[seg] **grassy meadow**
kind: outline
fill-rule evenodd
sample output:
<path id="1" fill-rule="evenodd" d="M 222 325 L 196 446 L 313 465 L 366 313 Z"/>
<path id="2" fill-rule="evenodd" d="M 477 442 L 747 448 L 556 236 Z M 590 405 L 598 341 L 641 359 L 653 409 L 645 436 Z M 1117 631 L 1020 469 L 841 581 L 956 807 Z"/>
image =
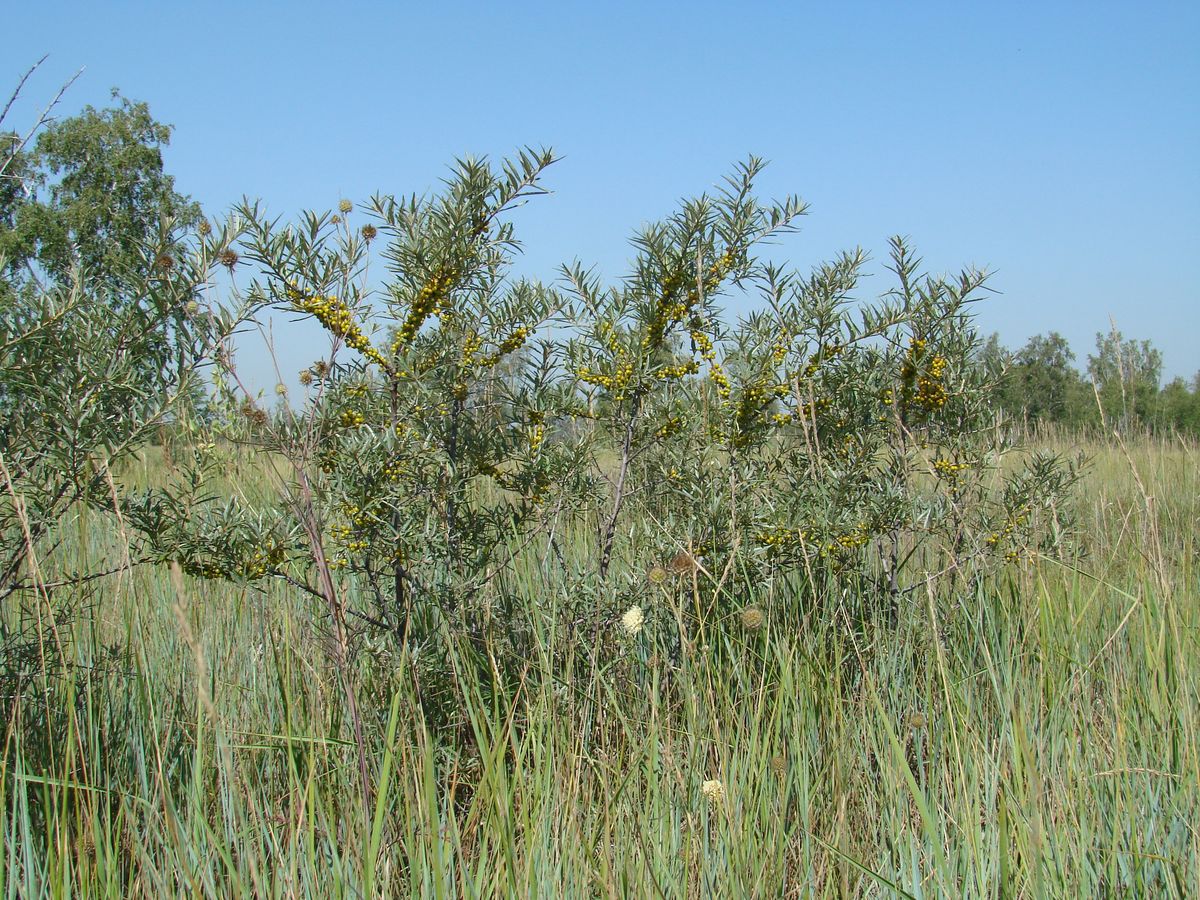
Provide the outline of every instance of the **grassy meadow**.
<path id="1" fill-rule="evenodd" d="M 66 571 L 116 569 L 91 584 L 81 614 L 59 625 L 34 598 L 22 613 L 43 653 L 59 647 L 74 664 L 50 679 L 27 683 L 4 728 L 0 876 L 5 895 L 428 897 L 949 897 L 1194 896 L 1200 884 L 1200 610 L 1196 569 L 1200 526 L 1200 450 L 1189 444 L 1145 440 L 1084 447 L 1091 461 L 1079 494 L 1084 553 L 1078 561 L 1015 564 L 967 598 L 910 592 L 897 626 L 777 614 L 780 585 L 735 587 L 766 612 L 765 625 L 685 635 L 688 652 L 669 666 L 651 628 L 629 639 L 623 663 L 605 669 L 587 660 L 586 640 L 565 662 L 555 604 L 569 589 L 536 546 L 519 556 L 509 588 L 550 602 L 529 668 L 555 677 L 493 678 L 452 638 L 420 650 L 444 657 L 463 740 L 442 740 L 422 714 L 420 679 L 407 657 L 377 655 L 366 632 L 358 640 L 355 689 L 364 713 L 371 792 L 364 797 L 340 683 L 328 663 L 318 602 L 277 581 L 268 590 L 192 580 L 175 569 L 121 565 L 129 546 L 113 519 L 81 513 L 62 522 L 56 565 Z M 229 489 L 253 494 L 271 490 L 251 458 L 230 458 Z M 704 573 L 662 586 L 661 618 L 707 583 Z M 144 460 L 144 477 L 154 480 L 164 463 L 155 450 Z"/>

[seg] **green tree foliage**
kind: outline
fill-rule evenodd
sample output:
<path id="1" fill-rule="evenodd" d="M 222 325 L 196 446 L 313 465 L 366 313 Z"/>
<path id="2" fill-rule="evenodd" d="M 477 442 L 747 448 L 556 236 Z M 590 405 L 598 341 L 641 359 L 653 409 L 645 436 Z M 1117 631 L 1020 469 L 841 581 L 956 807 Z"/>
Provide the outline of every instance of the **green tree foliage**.
<path id="1" fill-rule="evenodd" d="M 1177 377 L 1164 386 L 1156 399 L 1153 417 L 1155 427 L 1164 430 L 1174 429 L 1185 434 L 1200 436 L 1200 373 L 1192 379 L 1191 386 L 1183 379 Z"/>
<path id="2" fill-rule="evenodd" d="M 0 190 L 0 252 L 9 286 L 69 284 L 76 268 L 88 273 L 89 282 L 117 296 L 149 275 L 162 254 L 169 254 L 201 217 L 199 207 L 175 190 L 173 177 L 165 172 L 162 151 L 170 141 L 171 127 L 155 121 L 145 103 L 131 101 L 114 93 L 115 106 L 99 110 L 89 106 L 79 114 L 52 123 L 39 134 L 31 150 L 13 153 Z M 11 144 L 16 136 L 8 134 L 5 139 Z"/>
<path id="3" fill-rule="evenodd" d="M 1045 335 L 1034 335 L 1012 358 L 1012 366 L 1007 386 L 1008 396 L 1019 398 L 1021 413 L 1029 423 L 1078 423 L 1086 420 L 1088 413 L 1094 406 L 1089 386 L 1085 384 L 1073 363 L 1075 355 L 1065 338 L 1056 331 Z"/>
<path id="4" fill-rule="evenodd" d="M 1019 351 L 1009 351 L 1000 344 L 998 336 L 993 334 L 977 353 L 976 362 L 984 370 L 998 374 L 995 401 L 1009 418 L 1031 426 L 1052 425 L 1074 428 L 1142 428 L 1161 432 L 1200 436 L 1200 375 L 1190 385 L 1179 377 L 1160 389 L 1162 355 L 1149 340 L 1128 340 L 1115 330 L 1097 334 L 1095 353 L 1088 356 L 1086 376 L 1073 365 L 1075 354 L 1061 334 L 1034 335 Z"/>
<path id="5" fill-rule="evenodd" d="M 40 668 L 60 647 L 54 626 L 78 598 L 75 589 L 98 574 L 71 570 L 56 561 L 63 524 L 72 512 L 85 507 L 119 517 L 123 531 L 141 526 L 162 528 L 152 517 L 128 514 L 146 504 L 122 479 L 123 464 L 168 423 L 178 422 L 201 392 L 202 372 L 239 317 L 206 301 L 205 288 L 235 234 L 228 229 L 192 229 L 197 209 L 174 192 L 170 177 L 163 173 L 160 147 L 170 132 L 150 119 L 145 106 L 122 100 L 118 107 L 64 119 L 40 135 L 33 153 L 7 152 L 0 217 L 0 260 L 0 600 L 19 599 L 19 614 L 7 617 L 0 676 L 12 676 L 24 660 L 36 659 Z M 134 552 L 124 565 L 145 559 Z"/>
<path id="6" fill-rule="evenodd" d="M 1096 333 L 1096 353 L 1088 357 L 1088 373 L 1097 390 L 1107 421 L 1125 429 L 1152 421 L 1155 402 L 1161 383 L 1162 355 L 1149 341 L 1127 340 L 1115 327 L 1108 333 Z"/>

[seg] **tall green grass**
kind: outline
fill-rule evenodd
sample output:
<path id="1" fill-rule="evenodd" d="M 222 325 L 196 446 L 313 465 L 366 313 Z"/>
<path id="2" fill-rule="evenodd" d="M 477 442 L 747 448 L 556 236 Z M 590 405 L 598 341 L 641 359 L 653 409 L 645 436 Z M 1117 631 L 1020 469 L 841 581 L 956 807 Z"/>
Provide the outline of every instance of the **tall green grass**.
<path id="1" fill-rule="evenodd" d="M 337 676 L 327 667 L 320 610 L 284 586 L 268 592 L 191 581 L 174 571 L 141 567 L 97 581 L 89 613 L 45 634 L 62 643 L 74 666 L 29 688 L 4 729 L 0 877 L 7 896 L 91 895 L 531 897 L 1190 896 L 1200 883 L 1199 605 L 1195 567 L 1200 516 L 1200 461 L 1192 446 L 1142 442 L 1131 448 L 1097 446 L 1081 495 L 1086 555 L 1079 563 L 1016 566 L 969 597 L 913 593 L 896 627 L 866 624 L 838 611 L 819 619 L 770 615 L 763 629 L 715 628 L 684 636 L 690 649 L 677 667 L 665 665 L 671 591 L 615 664 L 603 669 L 582 645 L 566 645 L 558 617 L 572 599 L 554 571 L 527 560 L 515 569 L 513 591 L 548 600 L 526 673 L 496 680 L 479 648 L 449 638 L 420 651 L 444 658 L 462 717 L 457 741 L 448 741 L 424 719 L 419 670 L 407 657 L 373 663 L 369 645 L 360 652 L 358 687 L 366 721 L 375 792 L 364 803 Z M 107 520 L 82 516 L 63 525 L 65 569 L 119 561 L 125 543 Z M 230 489 L 266 490 L 247 463 L 231 473 Z M 710 779 L 721 782 L 725 798 L 712 802 L 700 789 Z M 760 600 L 755 585 L 740 585 L 746 604 Z"/>

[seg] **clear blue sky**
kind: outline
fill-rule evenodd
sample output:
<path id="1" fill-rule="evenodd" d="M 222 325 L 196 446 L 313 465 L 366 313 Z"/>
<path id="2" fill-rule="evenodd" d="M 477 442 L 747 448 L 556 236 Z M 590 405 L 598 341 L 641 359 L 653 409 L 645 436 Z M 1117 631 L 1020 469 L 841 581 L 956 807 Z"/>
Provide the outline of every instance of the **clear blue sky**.
<path id="1" fill-rule="evenodd" d="M 516 226 L 528 249 L 521 270 L 551 278 L 558 263 L 577 257 L 615 278 L 624 272 L 632 229 L 671 210 L 677 198 L 705 190 L 749 152 L 772 160 L 762 184 L 765 194 L 800 193 L 813 207 L 801 233 L 786 240 L 790 258 L 801 267 L 857 244 L 873 252 L 879 273 L 888 234 L 908 234 L 934 270 L 975 263 L 993 268 L 999 293 L 980 307 L 981 326 L 1015 347 L 1033 333 L 1060 330 L 1083 360 L 1111 314 L 1127 337 L 1150 338 L 1165 354 L 1167 375 L 1193 375 L 1200 362 L 1200 3 L 787 3 L 773 4 L 557 3 L 23 3 L 11 3 L 4 14 L 9 49 L 0 67 L 1 87 L 44 52 L 51 58 L 27 91 L 26 116 L 78 67 L 87 67 L 61 109 L 104 103 L 113 85 L 177 127 L 167 160 L 180 188 L 217 214 L 245 194 L 262 198 L 281 215 L 383 192 L 405 193 L 433 188 L 455 155 L 504 153 L 522 144 L 549 144 L 565 157 L 547 176 L 554 193 L 520 212 Z M 284 366 L 299 369 L 319 347 L 313 332 L 277 324 Z M 273 381 L 248 346 L 241 361 L 259 384 Z M 870 295 L 888 286 L 883 273 L 867 283 Z"/>

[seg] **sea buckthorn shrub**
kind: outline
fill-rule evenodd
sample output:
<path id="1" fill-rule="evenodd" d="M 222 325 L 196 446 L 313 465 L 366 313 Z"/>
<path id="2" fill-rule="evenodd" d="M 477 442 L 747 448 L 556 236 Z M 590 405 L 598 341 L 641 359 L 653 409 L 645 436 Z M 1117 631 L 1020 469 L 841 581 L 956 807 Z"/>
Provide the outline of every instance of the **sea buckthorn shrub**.
<path id="1" fill-rule="evenodd" d="M 1075 474 L 1065 460 L 1037 457 L 1015 471 L 1001 471 L 1001 459 L 1007 451 L 990 402 L 993 391 L 989 373 L 974 363 L 980 343 L 967 306 L 982 294 L 987 275 L 967 270 L 953 278 L 925 276 L 904 240 L 892 240 L 891 268 L 899 284 L 874 303 L 855 297 L 865 260 L 861 252 L 850 253 L 804 278 L 764 268 L 761 284 L 764 312 L 745 317 L 727 344 L 730 385 L 713 384 L 707 408 L 717 412 L 717 426 L 708 428 L 725 464 L 706 493 L 724 499 L 707 529 L 713 536 L 713 565 L 730 565 L 736 548 L 740 567 L 758 584 L 780 583 L 815 605 L 832 594 L 870 601 L 894 613 L 902 587 L 939 575 L 975 577 L 991 565 L 995 545 L 980 540 L 994 522 L 1012 520 L 1014 506 L 1036 505 L 1045 515 L 1017 541 L 1028 551 L 1057 552 L 1070 528 L 1069 508 L 1061 501 Z M 847 581 L 859 581 L 860 591 L 838 592 Z"/>
<path id="2" fill-rule="evenodd" d="M 895 614 L 913 586 L 935 577 L 952 583 L 978 579 L 997 564 L 1065 550 L 1073 527 L 1067 496 L 1078 472 L 1069 460 L 1036 455 L 1015 468 L 1002 465 L 1009 449 L 992 407 L 995 375 L 976 363 L 981 342 L 971 323 L 970 305 L 986 291 L 987 274 L 969 269 L 954 277 L 929 276 L 903 239 L 892 240 L 890 265 L 897 285 L 874 302 L 857 294 L 867 256 L 857 249 L 804 275 L 756 259 L 751 252 L 758 240 L 788 227 L 805 209 L 797 199 L 761 208 L 753 199 L 754 159 L 730 180 L 727 191 L 686 205 L 678 216 L 643 233 L 633 274 L 620 289 L 605 289 L 577 268 L 567 273 L 584 311 L 568 353 L 593 415 L 597 444 L 610 452 L 592 457 L 598 479 L 609 485 L 594 516 L 600 536 L 593 556 L 602 579 L 615 553 L 625 561 L 595 615 L 612 622 L 625 608 L 659 608 L 667 621 L 700 614 L 728 624 L 753 595 L 777 596 L 782 615 L 828 612 L 833 599 L 853 597 L 856 615 Z M 695 561 L 676 574 L 698 576 L 684 591 L 693 595 L 685 612 L 662 605 L 662 575 L 679 559 Z M 718 305 L 738 287 L 749 293 L 756 309 L 730 324 Z M 685 300 L 673 302 L 672 264 L 691 268 Z"/>
<path id="3" fill-rule="evenodd" d="M 91 518 L 104 518 L 115 525 L 127 550 L 110 564 L 120 570 L 170 557 L 155 551 L 179 516 L 178 488 L 146 491 L 129 466 L 166 428 L 183 429 L 193 419 L 209 365 L 226 337 L 236 328 L 242 313 L 213 304 L 207 288 L 220 254 L 237 236 L 232 228 L 191 230 L 165 220 L 158 240 L 149 245 L 125 247 L 127 271 L 119 283 L 78 266 L 67 279 L 53 284 L 20 284 L 0 280 L 0 600 L 4 605 L 0 634 L 0 687 L 6 704 L 39 685 L 38 677 L 68 665 L 64 645 L 71 616 L 89 600 L 101 574 L 64 550 L 68 524 L 85 533 Z"/>
<path id="4" fill-rule="evenodd" d="M 634 241 L 638 251 L 631 274 L 619 287 L 606 287 L 578 265 L 563 272 L 576 300 L 575 335 L 566 348 L 571 370 L 585 396 L 599 443 L 615 451 L 615 472 L 607 472 L 604 457 L 592 456 L 596 478 L 612 482 L 598 514 L 599 536 L 595 552 L 598 577 L 606 580 L 628 497 L 647 485 L 645 468 L 634 469 L 654 447 L 694 445 L 706 414 L 695 392 L 706 381 L 714 385 L 721 403 L 729 399 L 729 381 L 716 352 L 723 325 L 716 301 L 723 287 L 754 278 L 756 269 L 752 250 L 760 243 L 792 228 L 806 207 L 796 196 L 766 205 L 754 196 L 753 185 L 762 163 L 753 158 L 734 172 L 714 196 L 705 195 L 684 204 L 673 217 L 644 229 Z"/>
<path id="5" fill-rule="evenodd" d="M 209 303 L 205 292 L 219 254 L 236 236 L 230 229 L 182 234 L 165 222 L 161 244 L 129 249 L 131 277 L 117 289 L 80 268 L 66 284 L 44 288 L 0 289 L 0 451 L 5 469 L 0 475 L 0 596 L 28 585 L 33 574 L 28 565 L 36 544 L 74 502 L 88 502 L 109 513 L 128 498 L 120 478 L 120 463 L 153 439 L 165 424 L 186 420 L 217 348 L 240 320 L 240 313 Z"/>
<path id="6" fill-rule="evenodd" d="M 526 152 L 496 170 L 483 161 L 460 161 L 443 195 L 431 198 L 377 196 L 361 210 L 306 216 L 299 226 L 280 229 L 251 204 L 240 210 L 248 226 L 242 254 L 261 268 L 248 292 L 251 304 L 313 318 L 330 336 L 330 354 L 299 373 L 304 397 L 264 427 L 255 442 L 291 461 L 295 469 L 271 535 L 291 535 L 297 545 L 268 559 L 266 575 L 286 577 L 320 595 L 354 596 L 357 617 L 405 636 L 417 620 L 423 634 L 443 626 L 475 635 L 491 628 L 493 584 L 511 564 L 528 531 L 546 528 L 567 500 L 590 489 L 579 454 L 582 442 L 563 438 L 563 423 L 578 403 L 571 381 L 562 378 L 561 348 L 546 335 L 562 315 L 566 297 L 541 283 L 509 276 L 516 244 L 507 213 L 536 194 L 550 154 Z M 369 297 L 364 276 L 372 250 L 386 269 L 384 283 Z"/>
<path id="7" fill-rule="evenodd" d="M 461 160 L 437 196 L 400 198 L 383 195 L 284 227 L 246 204 L 242 258 L 258 266 L 249 304 L 313 320 L 328 334 L 330 352 L 299 374 L 303 393 L 272 418 L 252 404 L 244 411 L 247 439 L 291 466 L 277 509 L 221 510 L 226 526 L 181 539 L 189 572 L 235 578 L 281 577 L 326 601 L 331 610 L 415 647 L 441 632 L 465 635 L 496 658 L 528 659 L 527 631 L 548 591 L 566 592 L 565 637 L 616 651 L 635 629 L 678 628 L 697 618 L 748 629 L 777 616 L 818 615 L 853 596 L 856 615 L 897 615 L 913 589 L 937 578 L 962 585 L 999 566 L 1062 550 L 1071 535 L 1068 492 L 1076 472 L 1063 460 L 1039 455 L 1013 467 L 990 401 L 993 375 L 978 364 L 979 342 L 969 309 L 988 290 L 985 272 L 929 276 L 903 239 L 891 242 L 893 287 L 875 300 L 860 294 L 867 255 L 855 249 L 805 274 L 761 257 L 760 247 L 794 230 L 806 207 L 797 197 L 762 202 L 753 188 L 763 163 L 751 157 L 719 187 L 637 234 L 631 273 L 612 286 L 579 263 L 564 266 L 554 287 L 514 275 L 514 208 L 541 192 L 550 153 L 527 151 L 495 168 L 485 161 Z M 734 318 L 722 308 L 735 301 L 751 311 Z M 220 533 L 246 536 L 221 547 Z M 531 568 L 544 587 L 529 590 Z"/>

